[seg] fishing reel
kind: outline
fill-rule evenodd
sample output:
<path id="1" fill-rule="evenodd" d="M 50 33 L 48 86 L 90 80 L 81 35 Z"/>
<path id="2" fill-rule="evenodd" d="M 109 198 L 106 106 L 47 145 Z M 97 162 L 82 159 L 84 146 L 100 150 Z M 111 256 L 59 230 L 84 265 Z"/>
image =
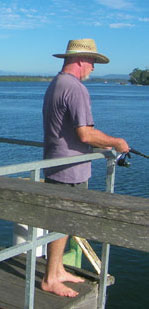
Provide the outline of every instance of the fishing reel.
<path id="1" fill-rule="evenodd" d="M 130 160 L 131 156 L 129 152 L 127 153 L 123 153 L 119 155 L 118 156 L 116 159 L 116 164 L 119 166 L 126 167 L 126 168 L 130 167 L 131 163 L 127 161 L 126 162 L 127 156 Z"/>
<path id="2" fill-rule="evenodd" d="M 126 162 L 127 156 L 130 160 L 131 157 L 130 152 L 143 157 L 145 158 L 149 158 L 149 155 L 144 154 L 138 151 L 133 148 L 130 148 L 128 153 L 123 153 L 119 155 L 118 156 L 116 159 L 116 161 L 115 161 L 118 166 L 127 167 L 127 168 L 130 167 L 131 163 L 127 161 Z"/>

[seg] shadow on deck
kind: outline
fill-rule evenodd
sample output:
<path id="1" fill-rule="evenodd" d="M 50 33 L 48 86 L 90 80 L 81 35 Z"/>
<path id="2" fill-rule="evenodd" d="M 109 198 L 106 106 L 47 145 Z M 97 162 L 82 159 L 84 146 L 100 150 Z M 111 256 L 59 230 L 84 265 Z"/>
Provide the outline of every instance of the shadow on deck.
<path id="1" fill-rule="evenodd" d="M 71 287 L 79 292 L 79 296 L 75 298 L 60 297 L 50 293 L 45 292 L 41 290 L 40 285 L 44 272 L 46 262 L 44 258 L 37 258 L 36 269 L 35 296 L 35 309 L 41 308 L 44 309 L 50 308 L 57 309 L 80 309 L 97 308 L 98 281 L 99 280 L 97 275 L 77 268 L 71 267 L 66 267 L 72 272 L 76 274 L 85 278 L 85 282 L 76 284 L 72 283 L 66 283 Z M 0 263 L 0 309 L 23 309 L 24 307 L 25 278 L 25 271 L 26 255 L 21 255 Z M 108 285 L 114 284 L 114 278 L 110 276 L 108 279 Z"/>

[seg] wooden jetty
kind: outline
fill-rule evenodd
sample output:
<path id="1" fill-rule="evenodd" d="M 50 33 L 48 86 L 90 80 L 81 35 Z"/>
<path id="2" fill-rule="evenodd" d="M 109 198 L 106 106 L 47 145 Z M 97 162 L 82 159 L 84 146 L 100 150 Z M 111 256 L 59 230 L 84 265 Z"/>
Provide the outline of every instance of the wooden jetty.
<path id="1" fill-rule="evenodd" d="M 106 244 L 111 244 L 120 246 L 149 252 L 149 235 L 148 231 L 149 225 L 149 199 L 142 198 L 81 189 L 79 191 L 71 188 L 67 189 L 62 186 L 51 185 L 43 183 L 22 180 L 22 179 L 0 177 L 0 218 L 32 226 L 55 231 L 61 233 L 72 235 L 78 235 L 85 238 L 102 242 L 106 249 Z M 48 308 L 82 309 L 86 308 L 105 308 L 105 303 L 101 305 L 97 298 L 98 290 L 98 285 L 97 278 L 88 279 L 77 287 L 80 293 L 79 297 L 75 299 L 73 304 L 71 299 L 67 299 L 46 293 L 40 290 L 40 282 L 44 272 L 45 260 L 37 259 L 37 264 L 35 282 L 35 305 L 27 305 L 23 306 L 24 299 L 22 295 L 25 285 L 25 259 L 18 254 L 21 244 L 14 248 L 7 249 L 0 252 L 0 258 L 1 262 L 0 273 L 1 278 L 0 287 L 0 306 L 2 309 L 17 308 L 23 308 L 27 309 L 36 308 Z M 28 250 L 27 259 L 32 257 L 32 252 L 34 249 L 31 238 L 23 247 Z M 32 281 L 34 273 L 31 268 L 30 280 L 27 280 L 27 290 L 32 291 L 30 288 L 30 281 Z M 101 268 L 101 274 L 98 278 L 99 282 L 99 290 L 104 276 Z M 102 268 L 105 262 L 103 253 L 102 262 Z M 10 297 L 11 305 L 7 304 Z M 1 295 L 5 295 L 5 300 Z M 13 304 L 16 299 L 17 304 Z M 9 260 L 8 256 L 13 257 Z"/>

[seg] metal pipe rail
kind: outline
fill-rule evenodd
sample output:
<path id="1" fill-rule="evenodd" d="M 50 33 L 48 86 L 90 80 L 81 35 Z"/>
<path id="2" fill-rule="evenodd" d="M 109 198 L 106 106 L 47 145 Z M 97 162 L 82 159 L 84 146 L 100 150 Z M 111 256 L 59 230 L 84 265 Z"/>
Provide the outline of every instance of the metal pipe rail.
<path id="1" fill-rule="evenodd" d="M 40 173 L 41 169 L 57 166 L 66 165 L 66 164 L 83 162 L 98 159 L 106 158 L 107 160 L 106 192 L 114 193 L 115 166 L 116 150 L 105 150 L 94 148 L 93 153 L 66 158 L 45 160 L 30 162 L 21 164 L 11 165 L 0 167 L 0 176 L 9 175 L 25 172 L 30 172 L 31 174 L 30 179 L 34 181 L 40 181 Z M 0 252 L 0 261 L 4 260 L 27 251 L 26 273 L 26 277 L 25 300 L 24 309 L 34 309 L 34 292 L 35 276 L 36 254 L 36 248 L 40 245 L 46 244 L 50 242 L 59 238 L 64 237 L 64 234 L 58 233 L 51 233 L 47 235 L 37 238 L 37 228 L 30 226 L 28 230 L 28 238 L 27 242 L 11 247 Z M 104 309 L 105 307 L 106 295 L 107 279 L 108 269 L 110 244 L 103 244 L 102 255 L 102 264 L 101 268 L 100 281 L 98 303 L 97 309 Z M 12 140 L 12 143 L 23 145 L 32 146 L 42 147 L 44 143 L 40 143 L 32 145 L 35 142 L 15 140 Z M 0 142 L 7 142 L 11 143 L 11 140 L 1 138 Z"/>
<path id="2" fill-rule="evenodd" d="M 29 146 L 39 147 L 43 147 L 43 142 L 33 141 L 29 140 L 31 141 L 26 140 L 14 139 L 10 138 L 12 139 L 8 138 L 0 137 L 0 143 L 14 144 L 18 145 Z"/>

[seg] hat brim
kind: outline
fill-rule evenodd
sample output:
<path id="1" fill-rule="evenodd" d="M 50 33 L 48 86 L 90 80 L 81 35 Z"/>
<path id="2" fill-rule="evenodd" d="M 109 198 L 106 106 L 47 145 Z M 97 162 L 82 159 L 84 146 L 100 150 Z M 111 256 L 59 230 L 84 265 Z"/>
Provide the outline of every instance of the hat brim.
<path id="1" fill-rule="evenodd" d="M 68 54 L 70 53 L 62 54 L 55 54 L 52 56 L 59 58 L 77 57 L 86 57 L 94 59 L 94 62 L 97 63 L 108 63 L 110 60 L 105 56 L 101 54 L 88 52 L 79 52 L 75 53 L 72 53 Z"/>

